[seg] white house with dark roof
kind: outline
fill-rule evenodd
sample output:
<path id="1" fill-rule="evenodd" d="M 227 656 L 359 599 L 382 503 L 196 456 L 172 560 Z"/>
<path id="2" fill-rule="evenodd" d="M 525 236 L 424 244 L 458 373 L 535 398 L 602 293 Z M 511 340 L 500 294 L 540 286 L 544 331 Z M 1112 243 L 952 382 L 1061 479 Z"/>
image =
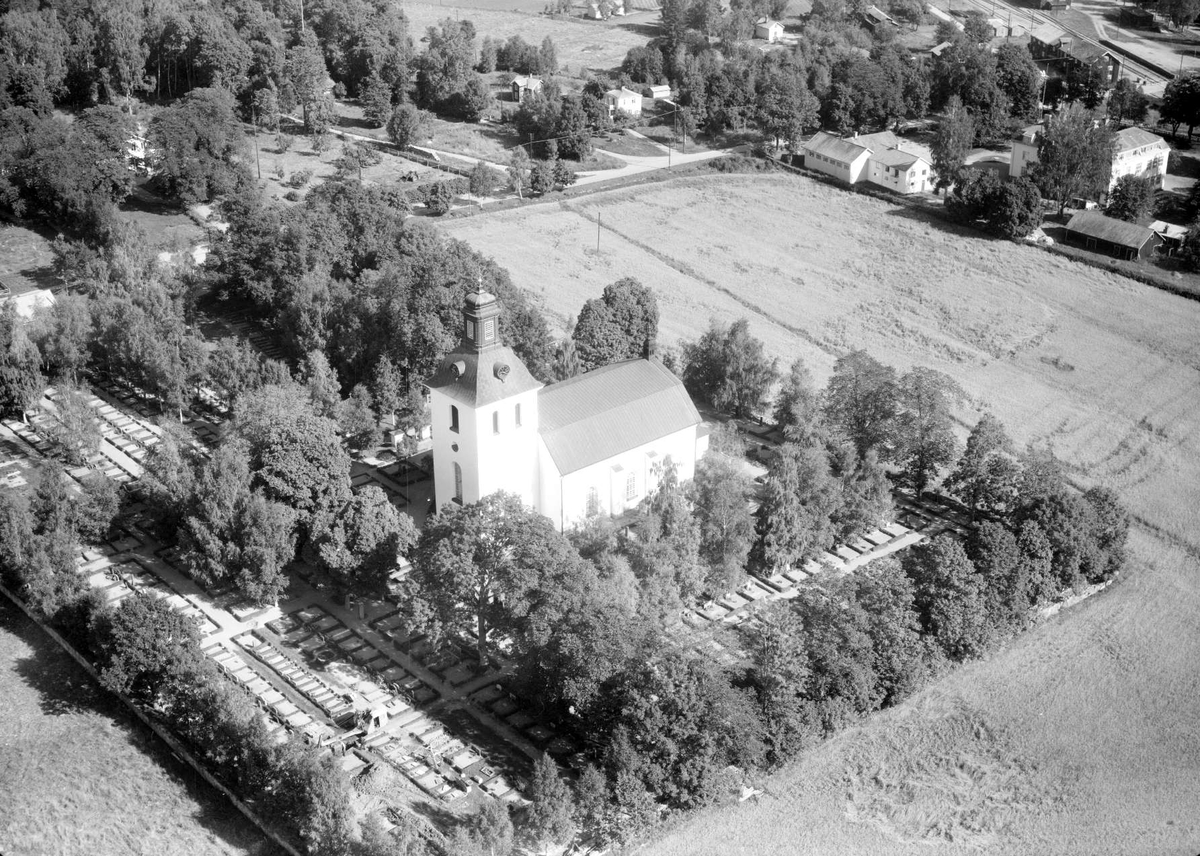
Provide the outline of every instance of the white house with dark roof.
<path id="1" fill-rule="evenodd" d="M 932 169 L 929 161 L 920 153 L 902 147 L 901 141 L 890 131 L 844 138 L 821 131 L 802 146 L 805 166 L 833 176 L 852 185 L 864 179 L 901 193 L 922 192 L 928 190 L 932 181 Z"/>
<path id="2" fill-rule="evenodd" d="M 572 528 L 590 514 L 619 515 L 636 506 L 656 486 L 667 458 L 677 466 L 680 480 L 693 478 L 697 461 L 707 449 L 707 435 L 698 412 L 679 379 L 654 358 L 623 361 L 547 387 L 538 382 L 499 337 L 500 304 L 493 295 L 473 291 L 465 300 L 463 339 L 457 351 L 447 355 L 426 385 L 430 394 L 436 503 L 472 503 L 499 489 L 514 493 L 562 529 Z"/>

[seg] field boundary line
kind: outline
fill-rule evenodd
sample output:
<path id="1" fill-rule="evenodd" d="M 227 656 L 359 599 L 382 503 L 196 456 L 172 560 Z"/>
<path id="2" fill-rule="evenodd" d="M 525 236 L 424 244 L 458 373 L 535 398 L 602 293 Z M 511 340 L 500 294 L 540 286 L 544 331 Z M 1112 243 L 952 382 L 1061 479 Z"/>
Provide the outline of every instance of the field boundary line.
<path id="1" fill-rule="evenodd" d="M 124 694 L 113 692 L 104 687 L 93 664 L 55 630 L 47 624 L 14 593 L 0 582 L 0 592 L 13 603 L 86 671 L 102 690 L 116 696 L 136 717 L 165 743 L 177 757 L 187 763 L 271 840 L 291 856 L 303 856 L 299 850 L 266 825 L 253 809 L 234 794 L 203 765 L 192 754 L 180 741 L 160 724 L 148 717 L 143 710 Z"/>
<path id="2" fill-rule="evenodd" d="M 842 356 L 838 352 L 815 338 L 805 330 L 786 323 L 778 318 L 773 318 L 762 308 L 695 270 L 691 266 L 677 260 L 649 245 L 620 231 L 608 223 L 602 221 L 601 226 L 623 240 L 655 258 L 677 271 L 704 284 L 735 301 L 739 305 L 752 311 L 755 315 L 768 319 L 789 332 L 803 339 L 823 351 L 835 357 Z M 571 204 L 570 200 L 564 199 L 558 202 L 560 208 L 583 219 L 588 219 L 585 213 Z"/>

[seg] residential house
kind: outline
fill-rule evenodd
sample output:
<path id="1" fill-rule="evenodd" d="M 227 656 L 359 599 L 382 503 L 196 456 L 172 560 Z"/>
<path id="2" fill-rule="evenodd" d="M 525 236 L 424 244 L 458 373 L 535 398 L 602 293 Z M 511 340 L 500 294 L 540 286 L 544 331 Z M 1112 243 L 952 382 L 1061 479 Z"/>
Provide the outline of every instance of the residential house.
<path id="1" fill-rule="evenodd" d="M 621 112 L 632 117 L 640 117 L 642 113 L 642 94 L 622 87 L 618 89 L 608 90 L 603 94 L 610 118 L 614 116 L 617 112 Z"/>
<path id="2" fill-rule="evenodd" d="M 1120 77 L 1123 65 L 1122 57 L 1098 44 L 1084 40 L 1052 24 L 1044 24 L 1033 29 L 1030 34 L 1029 50 L 1037 63 L 1057 72 L 1063 78 L 1073 69 L 1079 70 L 1098 69 L 1106 87 L 1112 87 Z"/>
<path id="3" fill-rule="evenodd" d="M 805 166 L 835 177 L 851 185 L 866 180 L 902 193 L 922 192 L 928 190 L 932 182 L 932 170 L 929 161 L 920 153 L 904 148 L 900 140 L 890 131 L 844 138 L 821 131 L 801 146 Z"/>
<path id="4" fill-rule="evenodd" d="M 775 43 L 783 36 L 784 30 L 783 25 L 778 21 L 765 18 L 760 18 L 755 22 L 754 38 L 766 40 L 769 43 Z"/>
<path id="5" fill-rule="evenodd" d="M 1150 179 L 1156 187 L 1161 187 L 1167 170 L 1170 147 L 1164 139 L 1152 133 L 1136 127 L 1130 127 L 1115 133 L 1116 147 L 1112 165 L 1111 189 L 1119 178 L 1125 175 L 1133 175 Z"/>
<path id="6" fill-rule="evenodd" d="M 1163 138 L 1137 127 L 1121 129 L 1114 135 L 1115 143 L 1110 182 L 1107 189 L 1111 190 L 1121 176 L 1134 175 L 1149 178 L 1156 186 L 1161 187 L 1166 172 L 1170 147 Z M 1014 137 L 1011 166 L 1011 176 L 1016 178 L 1026 174 L 1038 158 L 1038 144 L 1043 125 L 1039 123 L 1024 128 Z"/>
<path id="7" fill-rule="evenodd" d="M 872 182 L 904 194 L 929 191 L 932 187 L 932 169 L 930 163 L 918 154 L 906 151 L 899 148 L 887 148 L 880 152 L 872 154 L 868 161 L 868 180 Z"/>
<path id="8" fill-rule="evenodd" d="M 1087 249 L 1127 260 L 1145 258 L 1164 240 L 1149 228 L 1106 216 L 1096 211 L 1080 211 L 1073 216 L 1066 226 L 1065 232 L 1067 241 Z"/>
<path id="9" fill-rule="evenodd" d="M 534 93 L 538 92 L 542 89 L 543 83 L 542 79 L 537 76 L 530 75 L 528 76 L 518 76 L 513 79 L 511 86 L 512 99 L 517 102 L 521 102 Z"/>
<path id="10" fill-rule="evenodd" d="M 618 362 L 543 388 L 513 351 L 502 343 L 499 324 L 502 308 L 494 295 L 478 291 L 468 294 L 464 302 L 462 340 L 428 380 L 433 446 L 435 499 L 438 505 L 472 503 L 500 489 L 510 492 L 550 519 L 557 529 L 568 529 L 594 514 L 622 515 L 654 491 L 668 461 L 676 467 L 679 480 L 691 479 L 708 445 L 708 432 L 681 381 L 654 357 Z"/>
<path id="11" fill-rule="evenodd" d="M 654 85 L 648 86 L 643 89 L 643 96 L 656 100 L 662 100 L 671 98 L 671 91 L 669 85 Z"/>

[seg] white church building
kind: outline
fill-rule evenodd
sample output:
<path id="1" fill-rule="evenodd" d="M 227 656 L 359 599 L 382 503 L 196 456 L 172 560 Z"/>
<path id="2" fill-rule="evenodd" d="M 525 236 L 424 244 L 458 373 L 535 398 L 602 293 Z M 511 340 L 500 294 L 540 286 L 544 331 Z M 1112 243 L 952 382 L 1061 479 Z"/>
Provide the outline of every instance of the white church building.
<path id="1" fill-rule="evenodd" d="M 438 508 L 450 502 L 470 504 L 500 489 L 514 494 L 550 519 L 558 529 L 569 529 L 591 514 L 619 515 L 636 506 L 655 487 L 668 457 L 677 467 L 680 480 L 692 479 L 697 461 L 707 449 L 707 434 L 699 414 L 680 380 L 655 358 L 627 360 L 548 386 L 538 382 L 500 336 L 501 305 L 493 295 L 478 291 L 466 295 L 462 339 L 459 348 L 446 356 L 426 385 L 430 393 L 435 499 Z"/>

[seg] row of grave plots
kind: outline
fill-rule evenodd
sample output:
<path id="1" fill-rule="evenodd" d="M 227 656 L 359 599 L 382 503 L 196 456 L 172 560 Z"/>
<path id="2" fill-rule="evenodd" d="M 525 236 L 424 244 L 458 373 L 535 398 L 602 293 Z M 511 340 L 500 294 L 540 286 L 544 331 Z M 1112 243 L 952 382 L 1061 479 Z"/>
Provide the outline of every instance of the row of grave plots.
<path id="1" fill-rule="evenodd" d="M 501 681 L 497 680 L 472 690 L 468 696 L 468 702 L 484 715 L 502 722 L 536 748 L 559 758 L 573 756 L 579 749 L 567 738 L 562 736 L 533 712 L 533 706 L 509 692 Z M 402 619 L 397 612 L 376 619 L 372 624 L 380 633 L 391 637 L 398 648 L 453 687 L 465 686 L 480 675 L 476 651 L 459 638 L 452 638 L 437 648 L 427 638 L 419 635 L 406 637 Z"/>
<path id="2" fill-rule="evenodd" d="M 218 631 L 219 627 L 201 610 L 194 599 L 183 595 L 133 557 L 111 564 L 90 547 L 83 555 L 81 564 L 84 571 L 89 573 L 88 582 L 103 594 L 107 604 L 114 608 L 137 592 L 146 592 L 166 600 L 167 605 L 174 611 L 194 620 L 200 631 L 202 640 Z"/>
<path id="3" fill-rule="evenodd" d="M 802 568 L 787 568 L 768 577 L 751 577 L 738 588 L 696 608 L 694 612 L 703 621 L 736 625 L 746 620 L 755 610 L 758 604 L 795 596 L 799 585 L 810 578 L 831 573 L 849 573 L 872 559 L 891 551 L 911 538 L 914 528 L 895 521 L 855 539 L 850 543 L 822 553 L 816 560 L 807 560 Z"/>
<path id="4" fill-rule="evenodd" d="M 389 764 L 430 797 L 452 803 L 475 791 L 507 800 L 521 799 L 502 771 L 512 766 L 503 755 L 481 749 L 445 719 L 427 710 L 441 696 L 437 689 L 402 667 L 391 653 L 371 642 L 320 606 L 314 604 L 269 622 L 259 631 L 239 637 L 237 642 L 319 710 L 331 724 L 350 730 L 363 756 Z M 420 650 L 421 640 L 403 636 L 387 640 L 397 652 L 414 645 Z M 365 725 L 365 733 L 356 731 L 356 725 Z"/>
<path id="5" fill-rule="evenodd" d="M 78 482 L 90 469 L 99 472 L 118 483 L 129 483 L 140 477 L 142 463 L 149 452 L 160 440 L 160 430 L 151 423 L 130 416 L 98 396 L 92 395 L 87 402 L 94 414 L 93 419 L 103 440 L 95 452 L 88 456 L 83 466 L 67 468 L 68 474 Z M 49 386 L 43 399 L 31 413 L 27 414 L 28 422 L 9 419 L 2 422 L 29 449 L 41 457 L 51 456 L 54 447 L 53 436 L 58 426 L 57 407 L 59 391 Z M 16 487 L 25 481 L 18 476 L 8 475 L 2 481 L 7 486 Z"/>

